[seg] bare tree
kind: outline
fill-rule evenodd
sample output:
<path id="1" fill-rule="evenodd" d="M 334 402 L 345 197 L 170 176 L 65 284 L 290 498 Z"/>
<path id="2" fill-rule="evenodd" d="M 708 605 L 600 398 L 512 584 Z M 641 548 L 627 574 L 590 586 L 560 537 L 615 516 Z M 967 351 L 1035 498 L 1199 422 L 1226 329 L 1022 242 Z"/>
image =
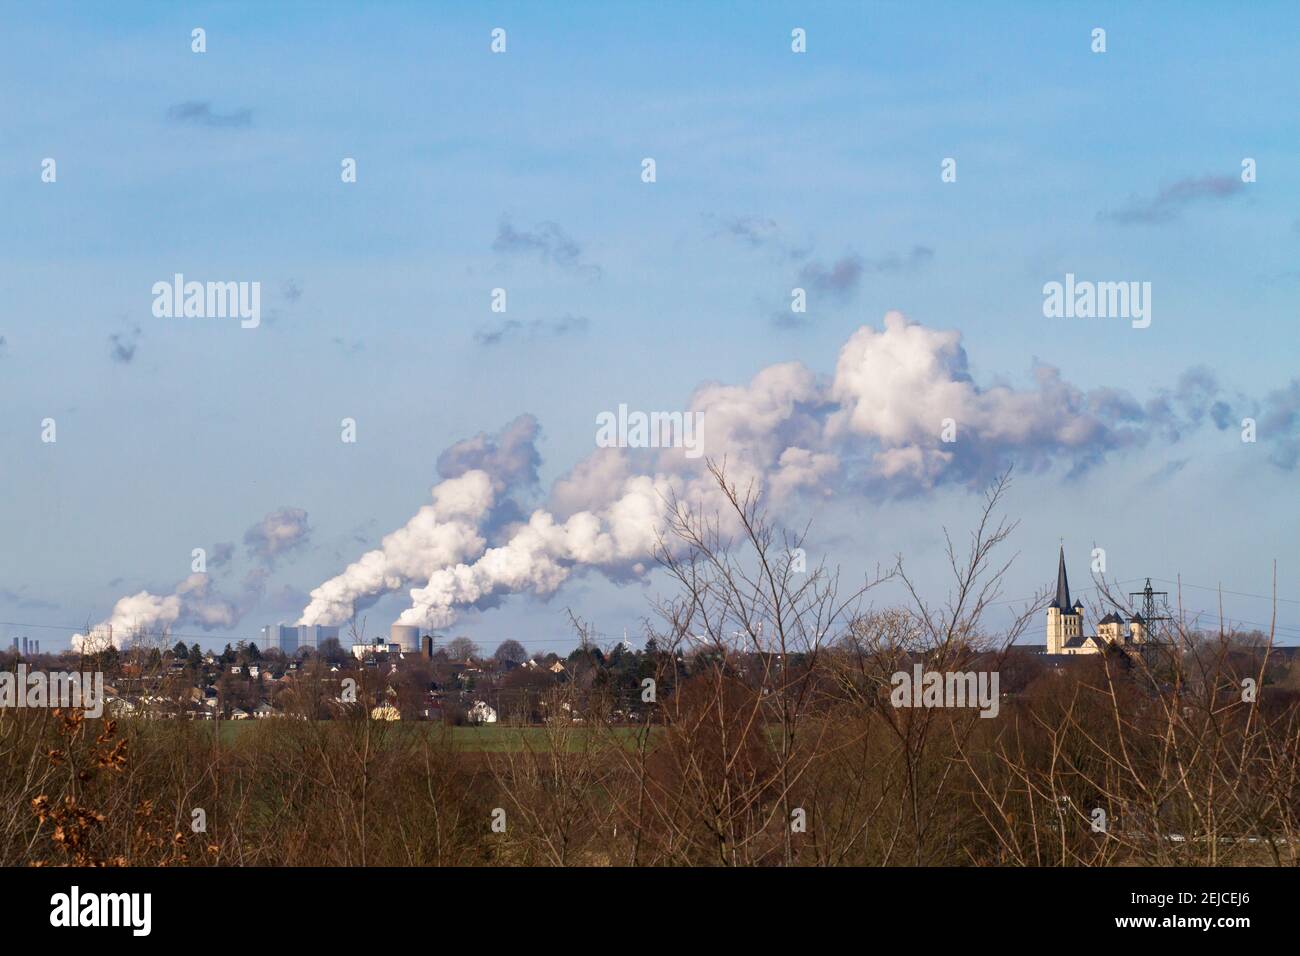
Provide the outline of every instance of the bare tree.
<path id="1" fill-rule="evenodd" d="M 480 646 L 467 637 L 459 636 L 449 642 L 446 649 L 453 660 L 469 660 L 477 658 L 481 652 Z"/>
<path id="2" fill-rule="evenodd" d="M 518 640 L 508 639 L 499 644 L 493 655 L 494 659 L 499 662 L 506 662 L 521 664 L 528 659 L 528 654 L 526 649 Z"/>

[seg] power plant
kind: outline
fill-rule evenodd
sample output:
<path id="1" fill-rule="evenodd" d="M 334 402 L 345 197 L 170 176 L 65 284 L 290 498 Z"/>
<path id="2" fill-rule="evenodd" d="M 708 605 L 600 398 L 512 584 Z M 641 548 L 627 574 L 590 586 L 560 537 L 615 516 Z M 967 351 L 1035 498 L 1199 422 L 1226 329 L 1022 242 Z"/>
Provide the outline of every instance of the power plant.
<path id="1" fill-rule="evenodd" d="M 394 623 L 390 630 L 390 643 L 398 645 L 403 653 L 420 653 L 420 640 L 419 627 Z"/>
<path id="2" fill-rule="evenodd" d="M 341 629 L 337 626 L 313 625 L 292 625 L 278 624 L 261 627 L 258 644 L 264 650 L 278 650 L 291 657 L 301 648 L 310 647 L 317 650 L 326 640 L 339 639 Z M 420 654 L 422 649 L 420 630 L 418 626 L 395 623 L 391 626 L 388 640 L 379 637 L 370 642 L 354 646 L 354 654 L 358 647 L 371 654 L 377 648 L 403 654 Z"/>
<path id="3" fill-rule="evenodd" d="M 381 636 L 368 643 L 353 643 L 352 652 L 357 659 L 365 659 L 378 654 L 387 654 L 393 656 L 414 656 L 422 653 L 431 656 L 426 649 L 431 638 L 425 637 L 423 646 L 418 626 L 406 625 L 395 623 L 391 626 L 389 638 L 386 642 Z"/>
<path id="4" fill-rule="evenodd" d="M 329 639 L 338 640 L 340 636 L 340 630 L 338 626 L 309 625 L 299 625 L 297 629 L 298 633 L 298 647 L 307 646 L 318 648 Z"/>
<path id="5" fill-rule="evenodd" d="M 326 640 L 339 638 L 339 626 L 303 625 L 278 625 L 265 625 L 261 630 L 259 646 L 264 650 L 277 650 L 291 656 L 301 647 L 319 648 Z"/>

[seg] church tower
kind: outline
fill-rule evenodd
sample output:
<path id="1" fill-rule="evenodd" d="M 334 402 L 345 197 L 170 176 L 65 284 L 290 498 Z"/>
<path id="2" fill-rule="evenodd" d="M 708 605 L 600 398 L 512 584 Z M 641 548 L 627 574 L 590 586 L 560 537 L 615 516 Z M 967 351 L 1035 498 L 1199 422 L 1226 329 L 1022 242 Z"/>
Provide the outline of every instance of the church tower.
<path id="1" fill-rule="evenodd" d="M 1071 605 L 1062 545 L 1059 556 L 1057 585 L 1055 597 L 1047 609 L 1047 654 L 1062 654 L 1069 643 L 1080 638 L 1082 633 L 1082 617 L 1083 607 L 1080 600 Z"/>
<path id="2" fill-rule="evenodd" d="M 1130 619 L 1131 642 L 1135 644 L 1145 643 L 1147 624 L 1140 614 L 1135 612 Z"/>

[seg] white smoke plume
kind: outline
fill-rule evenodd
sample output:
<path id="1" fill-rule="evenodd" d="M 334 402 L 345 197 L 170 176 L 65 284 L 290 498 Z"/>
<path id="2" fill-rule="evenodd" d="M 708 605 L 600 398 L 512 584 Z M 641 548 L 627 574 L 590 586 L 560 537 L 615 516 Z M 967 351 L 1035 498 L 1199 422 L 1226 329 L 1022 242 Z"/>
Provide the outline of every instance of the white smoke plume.
<path id="1" fill-rule="evenodd" d="M 179 621 L 184 620 L 206 630 L 233 627 L 242 616 L 246 607 L 218 593 L 207 573 L 193 573 L 176 585 L 171 594 L 161 596 L 144 591 L 119 599 L 115 604 L 109 618 L 92 628 L 88 634 L 74 634 L 71 640 L 72 649 L 90 651 L 104 649 L 110 644 L 121 648 L 127 640 L 140 636 L 161 638 Z"/>
<path id="2" fill-rule="evenodd" d="M 377 549 L 368 552 L 337 575 L 314 589 L 298 623 L 310 625 L 336 625 L 350 620 L 359 606 L 416 582 L 428 580 L 435 571 L 479 557 L 488 543 L 482 532 L 500 520 L 500 511 L 513 512 L 512 502 L 506 496 L 512 489 L 536 485 L 540 457 L 535 446 L 539 428 L 532 415 L 521 416 L 507 425 L 494 437 L 482 433 L 453 445 L 439 457 L 438 468 L 444 480 L 431 489 L 432 503 L 422 507 L 403 527 L 385 536 Z"/>
<path id="3" fill-rule="evenodd" d="M 208 630 L 233 628 L 262 598 L 269 569 L 277 557 L 302 545 L 310 534 L 306 511 L 296 508 L 284 507 L 271 512 L 247 530 L 244 538 L 250 554 L 261 563 L 245 575 L 237 600 L 222 594 L 215 585 L 212 573 L 229 564 L 234 546 L 223 542 L 213 546 L 207 563 L 212 572 L 193 572 L 174 586 L 169 594 L 157 595 L 146 590 L 118 599 L 107 619 L 92 627 L 87 634 L 77 633 L 71 637 L 72 650 L 102 650 L 110 645 L 118 647 L 139 636 L 161 637 L 180 622 Z"/>
<path id="4" fill-rule="evenodd" d="M 115 604 L 109 618 L 89 630 L 87 634 L 77 633 L 70 639 L 73 651 L 93 652 L 106 649 L 110 646 L 122 647 L 128 638 L 137 633 L 152 632 L 171 627 L 181 615 L 181 598 L 177 595 L 158 596 L 146 591 L 141 591 L 136 594 L 119 599 Z"/>
<path id="5" fill-rule="evenodd" d="M 1022 390 L 1003 385 L 980 387 L 970 375 L 958 332 L 926 329 L 891 311 L 880 329 L 864 325 L 841 348 L 833 376 L 825 381 L 797 362 L 763 368 L 746 386 L 704 385 L 696 390 L 688 410 L 703 413 L 706 459 L 725 462 L 728 478 L 743 489 L 751 486 L 776 504 L 798 495 L 831 496 L 854 490 L 889 495 L 919 494 L 950 481 L 978 486 L 1011 464 L 1034 471 L 1064 460 L 1076 473 L 1099 461 L 1109 451 L 1144 442 L 1169 423 L 1155 409 L 1145 412 L 1133 398 L 1109 388 L 1086 392 L 1062 380 L 1058 369 L 1042 365 L 1033 369 L 1034 386 Z M 412 604 L 399 621 L 435 629 L 451 624 L 460 609 L 509 593 L 553 594 L 573 572 L 590 568 L 619 579 L 646 574 L 663 528 L 667 503 L 672 498 L 711 513 L 727 514 L 703 460 L 686 458 L 678 448 L 649 452 L 601 448 L 554 484 L 548 505 L 513 527 L 504 542 L 476 558 L 435 569 L 424 586 L 411 589 Z M 951 425 L 957 440 L 944 441 L 944 430 Z"/>
<path id="6" fill-rule="evenodd" d="M 273 563 L 278 556 L 304 545 L 310 536 L 310 530 L 307 519 L 307 512 L 301 508 L 283 507 L 268 514 L 259 522 L 248 529 L 244 536 L 244 542 L 249 554 L 265 561 L 268 565 Z"/>
<path id="7" fill-rule="evenodd" d="M 486 543 L 477 529 L 494 504 L 493 484 L 486 472 L 475 470 L 433 486 L 433 503 L 423 506 L 403 527 L 383 537 L 379 548 L 369 551 L 339 574 L 312 590 L 310 603 L 304 610 L 298 623 L 309 625 L 341 624 L 352 618 L 359 602 L 370 600 L 401 588 L 435 568 L 453 564 L 481 553 Z"/>
<path id="8" fill-rule="evenodd" d="M 914 325 L 897 313 L 888 313 L 881 328 L 862 326 L 841 347 L 833 374 L 821 377 L 798 362 L 762 368 L 746 385 L 705 384 L 696 389 L 686 412 L 702 414 L 703 458 L 685 456 L 682 449 L 598 448 L 553 484 L 545 506 L 525 516 L 512 494 L 537 487 L 537 420 L 523 415 L 494 436 L 481 434 L 450 447 L 440 458 L 431 503 L 339 574 L 314 589 L 299 624 L 343 624 L 368 603 L 399 589 L 409 589 L 412 603 L 400 622 L 434 628 L 449 625 L 460 610 L 510 593 L 553 594 L 572 574 L 592 570 L 619 581 L 646 575 L 663 529 L 667 502 L 674 499 L 709 513 L 727 514 L 706 463 L 723 461 L 730 481 L 760 491 L 774 505 L 802 496 L 828 497 L 866 492 L 876 496 L 916 495 L 950 482 L 979 487 L 1011 464 L 1033 471 L 1063 464 L 1076 475 L 1115 451 L 1157 440 L 1175 442 L 1205 423 L 1224 431 L 1249 410 L 1268 426 L 1274 443 L 1270 461 L 1288 471 L 1300 465 L 1300 379 L 1270 394 L 1262 404 L 1224 395 L 1209 370 L 1194 369 L 1144 403 L 1115 388 L 1081 390 L 1050 365 L 1036 365 L 1030 388 L 978 384 L 970 372 L 959 333 Z M 164 597 L 144 591 L 120 599 L 102 625 L 74 638 L 74 648 L 111 633 L 116 645 L 136 629 L 156 632 L 189 620 L 201 627 L 231 627 L 262 595 L 269 563 L 307 537 L 306 514 L 281 508 L 250 529 L 244 540 L 264 566 L 248 573 L 239 602 L 220 596 L 205 574 L 190 575 Z"/>

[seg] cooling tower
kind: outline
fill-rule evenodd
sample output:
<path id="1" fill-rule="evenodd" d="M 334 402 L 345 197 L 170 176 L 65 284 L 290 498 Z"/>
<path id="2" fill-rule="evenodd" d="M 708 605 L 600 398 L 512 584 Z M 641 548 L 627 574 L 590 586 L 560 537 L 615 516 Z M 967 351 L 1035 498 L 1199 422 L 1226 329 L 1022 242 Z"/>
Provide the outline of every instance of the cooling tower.
<path id="1" fill-rule="evenodd" d="M 390 642 L 400 646 L 402 653 L 418 653 L 420 649 L 419 626 L 405 625 L 394 623 L 390 631 Z"/>

